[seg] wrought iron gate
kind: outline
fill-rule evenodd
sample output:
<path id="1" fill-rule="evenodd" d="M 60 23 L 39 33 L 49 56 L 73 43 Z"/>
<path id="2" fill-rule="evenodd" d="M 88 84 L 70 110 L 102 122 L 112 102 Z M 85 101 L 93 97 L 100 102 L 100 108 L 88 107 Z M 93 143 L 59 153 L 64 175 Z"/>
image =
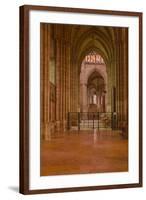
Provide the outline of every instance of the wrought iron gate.
<path id="1" fill-rule="evenodd" d="M 68 115 L 68 129 L 79 129 L 77 130 L 84 129 L 99 129 L 97 130 L 104 129 L 115 129 L 116 127 L 117 122 L 116 117 L 117 119 L 116 113 L 110 112 L 69 112 Z"/>

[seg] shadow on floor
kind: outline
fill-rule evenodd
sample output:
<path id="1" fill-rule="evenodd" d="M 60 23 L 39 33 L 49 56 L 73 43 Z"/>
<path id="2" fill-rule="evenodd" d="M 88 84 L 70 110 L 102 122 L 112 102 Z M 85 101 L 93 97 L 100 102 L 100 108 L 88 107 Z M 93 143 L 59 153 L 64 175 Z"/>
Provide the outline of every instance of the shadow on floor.
<path id="1" fill-rule="evenodd" d="M 19 192 L 19 187 L 17 186 L 9 186 L 8 188 L 13 191 L 15 192 Z"/>

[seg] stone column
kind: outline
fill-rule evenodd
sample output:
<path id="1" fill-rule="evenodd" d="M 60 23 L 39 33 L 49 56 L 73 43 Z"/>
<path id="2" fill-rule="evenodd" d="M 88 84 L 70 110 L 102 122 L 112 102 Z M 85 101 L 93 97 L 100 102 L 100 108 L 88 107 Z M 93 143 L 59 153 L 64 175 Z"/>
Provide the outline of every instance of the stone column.
<path id="1" fill-rule="evenodd" d="M 105 107 L 105 92 L 102 97 L 103 98 L 102 103 L 103 103 L 102 108 L 103 106 L 103 112 L 106 112 Z"/>
<path id="2" fill-rule="evenodd" d="M 111 66 L 111 62 L 110 60 L 107 66 L 107 74 L 108 78 L 107 83 L 107 94 L 106 95 L 107 97 L 106 100 L 107 98 L 106 105 L 107 112 L 111 112 L 111 90 L 112 76 L 111 70 L 112 64 Z"/>
<path id="3" fill-rule="evenodd" d="M 82 86 L 82 102 L 83 108 L 83 112 L 88 112 L 87 101 L 87 84 L 83 83 Z"/>
<path id="4" fill-rule="evenodd" d="M 63 120 L 63 58 L 64 60 L 63 55 L 63 43 L 61 38 L 60 43 L 60 67 L 59 65 L 60 69 L 60 98 L 59 96 L 60 100 L 60 127 L 62 130 Z"/>
<path id="5" fill-rule="evenodd" d="M 47 140 L 50 138 L 50 134 L 49 117 L 49 97 L 50 93 L 49 76 L 49 69 L 50 51 L 50 25 L 44 24 L 42 24 L 41 27 L 41 138 Z"/>
<path id="6" fill-rule="evenodd" d="M 76 99 L 75 94 L 75 83 L 76 85 L 75 80 L 75 72 L 76 64 L 74 60 L 73 64 L 72 68 L 73 67 L 71 76 L 73 77 L 72 82 L 73 93 L 72 97 L 73 99 L 72 100 L 73 104 L 72 111 L 75 112 L 75 102 L 76 104 L 75 97 Z"/>
<path id="7" fill-rule="evenodd" d="M 71 44 L 67 43 L 66 52 L 66 115 L 69 111 L 70 113 L 70 45 Z"/>
<path id="8" fill-rule="evenodd" d="M 123 82 L 124 87 L 123 96 L 123 119 L 126 121 L 128 121 L 128 30 L 126 30 L 128 29 L 124 30 L 124 36 L 123 34 L 124 39 L 123 48 L 123 80 L 124 84 Z"/>
<path id="9" fill-rule="evenodd" d="M 118 40 L 115 41 L 116 45 L 116 106 L 117 118 L 118 122 L 117 126 L 118 124 L 118 128 L 121 120 L 121 115 L 120 110 L 121 112 L 120 107 L 120 83 L 121 85 L 120 78 L 120 66 L 121 68 L 120 61 L 120 43 L 119 38 L 116 39 Z M 119 34 L 118 35 L 116 36 L 119 37 Z M 119 31 L 118 29 L 118 33 L 120 32 Z"/>
<path id="10" fill-rule="evenodd" d="M 126 79 L 127 73 L 127 64 L 124 62 L 127 62 L 127 57 L 125 61 L 125 54 L 127 54 L 127 50 L 125 49 L 124 48 L 125 39 L 126 39 L 124 35 L 122 30 L 119 30 L 118 39 L 116 43 L 117 55 L 117 75 L 116 73 L 117 78 L 116 91 L 117 103 L 116 101 L 117 106 L 116 106 L 118 114 L 118 118 L 119 126 L 125 121 L 125 114 L 127 117 L 127 113 L 125 113 L 125 105 L 127 101 L 128 96 L 127 91 L 127 77 Z M 125 92 L 126 90 L 126 94 L 125 96 Z M 127 46 L 126 47 L 127 49 Z"/>
<path id="11" fill-rule="evenodd" d="M 59 131 L 60 129 L 60 93 L 61 95 L 60 86 L 60 81 L 61 83 L 60 75 L 61 71 L 60 66 L 60 42 L 58 38 L 56 40 L 56 131 Z"/>
<path id="12" fill-rule="evenodd" d="M 76 66 L 74 61 L 72 59 L 70 70 L 70 79 L 71 79 L 70 83 L 70 87 L 71 91 L 70 89 L 71 93 L 70 92 L 71 97 L 70 95 L 71 99 L 70 98 L 71 101 L 71 112 L 75 112 L 75 103 L 76 105 L 75 96 L 75 74 L 76 76 L 75 71 L 75 66 Z"/>
<path id="13" fill-rule="evenodd" d="M 62 70 L 63 72 L 62 77 L 63 75 L 62 84 L 62 91 L 63 89 L 62 95 L 62 99 L 63 101 L 62 104 L 63 102 L 62 106 L 63 104 L 62 115 L 63 120 L 62 122 L 62 126 L 63 130 L 66 130 L 66 75 L 65 77 L 66 73 L 66 57 L 65 48 L 66 48 L 65 44 L 65 40 L 63 40 L 63 50 L 62 54 L 63 52 L 63 58 L 62 56 L 63 60 Z"/>
<path id="14" fill-rule="evenodd" d="M 70 70 L 69 74 L 70 80 L 69 79 L 70 85 L 70 110 L 72 113 L 72 106 L 73 102 L 72 104 L 73 99 L 72 94 L 72 81 L 73 83 L 72 78 L 73 80 L 72 73 L 72 60 L 70 60 Z"/>
<path id="15" fill-rule="evenodd" d="M 66 41 L 65 40 L 64 47 L 64 132 L 67 128 L 67 119 L 68 113 L 70 110 L 70 98 L 69 91 L 70 93 L 69 89 L 70 91 L 70 81 L 69 83 L 70 77 L 69 78 L 70 72 L 70 47 L 68 42 Z"/>

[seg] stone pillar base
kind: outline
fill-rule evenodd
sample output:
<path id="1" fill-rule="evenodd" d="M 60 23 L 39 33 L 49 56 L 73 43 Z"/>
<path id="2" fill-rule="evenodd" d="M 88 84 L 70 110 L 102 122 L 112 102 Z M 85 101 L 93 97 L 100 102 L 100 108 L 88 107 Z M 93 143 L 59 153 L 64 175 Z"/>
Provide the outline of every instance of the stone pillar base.
<path id="1" fill-rule="evenodd" d="M 55 128 L 55 129 L 56 132 L 60 131 L 61 127 L 61 125 L 60 121 L 56 121 Z"/>
<path id="2" fill-rule="evenodd" d="M 64 119 L 63 124 L 62 128 L 63 126 L 63 131 L 66 131 L 67 129 L 67 121 L 65 120 Z"/>
<path id="3" fill-rule="evenodd" d="M 50 129 L 51 135 L 55 133 L 55 123 L 54 122 L 50 122 Z"/>
<path id="4" fill-rule="evenodd" d="M 58 132 L 61 131 L 66 131 L 67 129 L 67 121 L 66 120 L 64 121 L 56 121 L 56 122 L 55 126 L 54 131 Z"/>
<path id="5" fill-rule="evenodd" d="M 122 132 L 122 135 L 126 138 L 128 138 L 128 122 L 124 120 L 123 120 L 119 122 L 119 128 Z"/>
<path id="6" fill-rule="evenodd" d="M 46 141 L 51 139 L 51 137 L 50 124 L 48 123 L 45 123 L 41 124 L 41 138 L 42 140 L 46 140 Z"/>

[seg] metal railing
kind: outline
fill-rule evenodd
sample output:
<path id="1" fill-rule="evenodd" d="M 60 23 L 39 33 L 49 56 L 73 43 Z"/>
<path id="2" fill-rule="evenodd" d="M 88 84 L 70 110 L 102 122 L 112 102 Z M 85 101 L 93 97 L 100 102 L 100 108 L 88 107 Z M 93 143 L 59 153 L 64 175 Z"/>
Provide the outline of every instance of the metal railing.
<path id="1" fill-rule="evenodd" d="M 116 113 L 110 112 L 69 112 L 68 115 L 68 129 L 78 129 L 76 130 L 85 129 L 99 129 L 97 130 L 104 129 L 116 129 L 117 125 L 117 117 Z"/>

